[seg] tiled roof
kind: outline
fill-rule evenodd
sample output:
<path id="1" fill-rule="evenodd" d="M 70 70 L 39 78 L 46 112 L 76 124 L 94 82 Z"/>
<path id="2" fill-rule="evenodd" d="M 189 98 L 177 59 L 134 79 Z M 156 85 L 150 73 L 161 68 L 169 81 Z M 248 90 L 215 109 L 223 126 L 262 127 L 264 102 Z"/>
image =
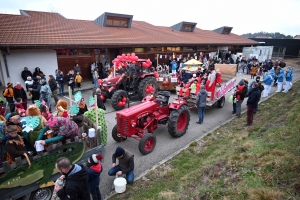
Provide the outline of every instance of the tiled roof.
<path id="1" fill-rule="evenodd" d="M 141 21 L 133 21 L 131 28 L 101 27 L 92 21 L 68 19 L 57 13 L 30 11 L 22 11 L 22 15 L 16 15 L 0 14 L 0 46 L 23 46 L 27 45 L 40 46 L 49 45 L 53 46 L 76 45 L 102 45 L 109 46 L 138 45 L 153 44 L 162 45 L 166 44 L 171 45 L 181 45 L 185 44 L 190 45 L 210 44 L 227 45 L 231 44 L 242 45 L 247 45 L 258 44 L 257 42 L 231 33 L 227 35 L 219 34 L 209 30 L 202 30 L 196 27 L 194 32 L 180 32 L 172 30 L 170 27 L 157 26 Z"/>

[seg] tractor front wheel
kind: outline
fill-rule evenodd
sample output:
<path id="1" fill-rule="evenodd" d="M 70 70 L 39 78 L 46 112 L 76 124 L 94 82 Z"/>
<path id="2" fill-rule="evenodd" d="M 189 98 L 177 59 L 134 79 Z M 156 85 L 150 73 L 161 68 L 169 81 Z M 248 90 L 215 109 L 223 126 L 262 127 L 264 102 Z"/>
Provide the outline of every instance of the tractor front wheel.
<path id="1" fill-rule="evenodd" d="M 183 136 L 186 132 L 187 131 L 190 119 L 190 112 L 187 106 L 186 105 L 182 105 L 178 110 L 172 110 L 168 121 L 168 130 L 169 134 L 173 137 L 179 137 Z"/>
<path id="2" fill-rule="evenodd" d="M 126 107 L 128 99 L 128 95 L 127 95 L 126 91 L 122 90 L 119 90 L 115 91 L 111 99 L 112 106 L 116 111 L 117 109 L 117 111 L 122 109 Z M 123 98 L 126 98 L 126 100 L 124 103 Z M 122 105 L 120 104 L 123 103 Z"/>
<path id="3" fill-rule="evenodd" d="M 117 142 L 121 142 L 127 139 L 127 137 L 120 135 L 122 134 L 117 133 L 117 126 L 116 124 L 112 130 L 112 138 Z"/>
<path id="4" fill-rule="evenodd" d="M 152 152 L 154 149 L 156 145 L 156 139 L 155 135 L 147 133 L 147 134 L 144 135 L 141 139 L 139 143 L 139 151 L 144 155 L 146 155 Z"/>

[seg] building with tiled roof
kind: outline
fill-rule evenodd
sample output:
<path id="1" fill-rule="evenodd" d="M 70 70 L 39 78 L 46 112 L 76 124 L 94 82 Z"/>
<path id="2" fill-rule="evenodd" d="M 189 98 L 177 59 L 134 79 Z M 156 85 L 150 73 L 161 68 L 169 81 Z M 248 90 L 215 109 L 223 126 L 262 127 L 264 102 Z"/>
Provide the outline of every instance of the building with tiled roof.
<path id="1" fill-rule="evenodd" d="M 225 47 L 233 53 L 241 50 L 245 46 L 257 45 L 258 43 L 252 40 L 231 33 L 232 27 L 222 27 L 213 31 L 200 29 L 196 27 L 196 23 L 188 22 L 181 22 L 170 27 L 156 26 L 143 21 L 139 21 L 133 20 L 133 15 L 125 15 L 110 13 L 104 13 L 93 21 L 68 19 L 57 13 L 30 11 L 21 10 L 20 15 L 0 14 L 0 67 L 2 76 L 0 80 L 2 84 L 12 81 L 13 82 L 20 81 L 20 74 L 24 67 L 28 67 L 33 72 L 35 67 L 40 67 L 43 72 L 47 75 L 54 74 L 55 69 L 60 69 L 65 73 L 74 67 L 77 62 L 81 67 L 83 78 L 90 78 L 90 64 L 95 61 L 106 61 L 110 63 L 118 54 L 135 52 L 139 58 L 148 58 L 153 59 L 157 57 L 160 64 L 168 62 L 170 56 L 176 56 L 187 57 L 194 54 L 216 52 L 220 47 Z"/>

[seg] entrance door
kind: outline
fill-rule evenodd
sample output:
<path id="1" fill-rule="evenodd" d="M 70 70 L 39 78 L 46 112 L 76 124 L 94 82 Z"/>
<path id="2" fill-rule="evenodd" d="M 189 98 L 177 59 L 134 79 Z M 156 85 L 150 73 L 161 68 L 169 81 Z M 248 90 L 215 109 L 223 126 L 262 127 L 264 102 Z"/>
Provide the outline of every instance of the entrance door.
<path id="1" fill-rule="evenodd" d="M 108 55 L 109 54 L 97 54 L 96 56 L 95 54 L 95 59 L 96 63 L 101 62 L 104 68 L 105 65 L 105 62 L 109 62 Z"/>

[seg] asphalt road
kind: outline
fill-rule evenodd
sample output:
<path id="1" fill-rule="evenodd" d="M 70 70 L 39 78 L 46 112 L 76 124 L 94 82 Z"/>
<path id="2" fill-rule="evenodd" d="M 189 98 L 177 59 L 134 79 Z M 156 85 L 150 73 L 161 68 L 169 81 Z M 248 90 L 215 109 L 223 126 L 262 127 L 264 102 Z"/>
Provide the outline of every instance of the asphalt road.
<path id="1" fill-rule="evenodd" d="M 108 128 L 108 142 L 104 149 L 105 151 L 103 166 L 104 168 L 101 177 L 100 189 L 103 197 L 106 197 L 112 194 L 111 187 L 113 183 L 114 177 L 109 177 L 107 173 L 111 166 L 112 162 L 111 157 L 118 145 L 119 145 L 133 153 L 135 157 L 135 177 L 137 177 L 160 162 L 164 160 L 193 141 L 204 135 L 209 131 L 224 122 L 232 118 L 232 103 L 227 102 L 230 94 L 227 94 L 225 104 L 223 108 L 218 108 L 215 106 L 205 109 L 205 114 L 204 123 L 200 125 L 195 123 L 198 119 L 197 112 L 196 110 L 191 110 L 191 118 L 187 133 L 180 138 L 174 138 L 169 135 L 166 125 L 161 125 L 158 129 L 154 131 L 157 141 L 156 146 L 153 152 L 147 155 L 143 155 L 139 152 L 138 147 L 139 141 L 129 138 L 125 141 L 121 143 L 118 143 L 113 140 L 111 134 L 112 129 L 116 123 L 115 119 L 116 113 L 111 106 L 111 102 L 109 99 L 105 104 L 106 108 L 107 108 L 105 116 Z M 92 94 L 92 90 L 82 91 L 83 96 L 87 100 Z M 250 75 L 243 75 L 237 74 L 237 82 L 241 79 L 246 77 L 251 82 Z M 296 70 L 293 77 L 294 81 L 299 79 L 300 75 Z M 177 96 L 173 92 L 169 102 L 172 102 Z M 242 111 L 246 109 L 246 98 L 242 105 Z M 273 86 L 271 94 L 274 94 L 277 88 Z M 137 103 L 137 101 L 133 101 L 132 103 Z"/>

